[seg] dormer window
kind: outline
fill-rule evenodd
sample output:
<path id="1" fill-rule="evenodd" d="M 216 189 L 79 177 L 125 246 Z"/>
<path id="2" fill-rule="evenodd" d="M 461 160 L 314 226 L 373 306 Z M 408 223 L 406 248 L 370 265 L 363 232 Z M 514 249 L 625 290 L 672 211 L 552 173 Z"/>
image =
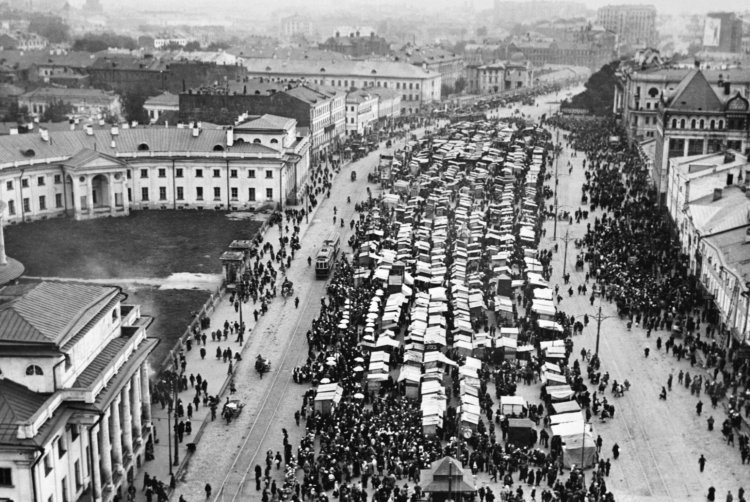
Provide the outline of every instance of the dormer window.
<path id="1" fill-rule="evenodd" d="M 278 144 L 278 139 L 274 138 L 270 140 L 270 144 Z"/>
<path id="2" fill-rule="evenodd" d="M 221 145 L 218 144 L 213 147 L 213 151 L 224 151 L 224 147 Z"/>
<path id="3" fill-rule="evenodd" d="M 31 365 L 26 368 L 26 375 L 29 376 L 41 376 L 43 375 L 43 371 L 41 367 L 37 365 Z"/>
<path id="4" fill-rule="evenodd" d="M 141 143 L 137 146 L 137 150 L 140 151 L 149 151 L 149 145 L 145 143 Z"/>

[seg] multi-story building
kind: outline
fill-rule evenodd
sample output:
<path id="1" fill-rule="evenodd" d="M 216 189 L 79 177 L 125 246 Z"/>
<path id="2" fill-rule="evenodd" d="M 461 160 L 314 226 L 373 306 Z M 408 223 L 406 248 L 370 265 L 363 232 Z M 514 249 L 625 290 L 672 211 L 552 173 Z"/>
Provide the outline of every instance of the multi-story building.
<path id="1" fill-rule="evenodd" d="M 369 88 L 368 93 L 378 96 L 378 119 L 387 119 L 399 117 L 401 114 L 401 101 L 402 97 L 401 93 L 394 90 L 381 87 Z"/>
<path id="2" fill-rule="evenodd" d="M 661 96 L 657 106 L 657 120 L 655 150 L 652 177 L 661 195 L 661 203 L 665 204 L 669 172 L 669 159 L 673 158 L 714 153 L 726 149 L 744 152 L 750 147 L 750 108 L 748 100 L 738 91 L 732 89 L 730 82 L 723 82 L 722 92 L 711 86 L 701 70 L 695 69 L 690 72 L 680 83 L 674 91 Z"/>
<path id="3" fill-rule="evenodd" d="M 534 81 L 534 72 L 530 63 L 516 62 L 508 62 L 497 62 L 480 66 L 472 65 L 468 65 L 466 69 L 467 90 L 469 93 L 482 94 L 491 94 L 526 87 L 530 87 Z"/>
<path id="4" fill-rule="evenodd" d="M 405 62 L 427 70 L 439 73 L 441 76 L 441 83 L 446 86 L 453 87 L 458 79 L 464 77 L 464 60 L 462 55 L 439 47 L 427 46 L 420 46 L 414 47 L 409 45 L 405 47 L 395 55 L 397 61 Z"/>
<path id="5" fill-rule="evenodd" d="M 657 126 L 658 105 L 663 94 L 673 92 L 684 78 L 692 71 L 686 68 L 677 68 L 647 67 L 643 70 L 633 69 L 631 64 L 620 68 L 615 88 L 613 110 L 620 118 L 631 142 L 656 138 Z M 738 91 L 747 98 L 750 93 L 750 70 L 742 69 L 721 70 L 717 69 L 701 70 L 705 78 L 718 93 L 724 93 L 724 83 L 729 81 L 733 92 Z"/>
<path id="6" fill-rule="evenodd" d="M 402 114 L 414 114 L 427 105 L 440 101 L 441 95 L 441 76 L 439 72 L 423 69 L 407 63 L 374 61 L 291 59 L 265 59 L 258 58 L 245 60 L 248 76 L 261 77 L 278 82 L 287 82 L 304 79 L 308 83 L 328 86 L 347 91 L 353 88 L 366 89 L 374 87 L 382 87 L 402 92 Z"/>
<path id="7" fill-rule="evenodd" d="M 112 501 L 143 462 L 146 445 L 152 441 L 148 356 L 159 341 L 146 335 L 151 318 L 141 316 L 139 306 L 122 303 L 127 297 L 118 287 L 50 282 L 38 282 L 7 286 L 0 290 L 0 369 L 0 499 L 8 501 L 66 501 L 77 500 Z"/>
<path id="8" fill-rule="evenodd" d="M 237 90 L 221 87 L 192 90 L 180 94 L 180 118 L 184 121 L 204 121 L 226 125 L 234 124 L 236 117 L 246 113 L 255 115 L 268 114 L 294 118 L 297 122 L 297 126 L 308 131 L 311 138 L 311 154 L 314 161 L 336 149 L 346 133 L 346 93 L 342 90 L 310 84 L 296 85 L 269 82 L 265 78 L 263 82 L 249 81 L 234 85 Z"/>
<path id="9" fill-rule="evenodd" d="M 652 5 L 624 4 L 626 5 L 608 5 L 598 9 L 596 23 L 617 35 L 619 44 L 621 48 L 633 49 L 656 46 L 658 39 L 656 28 L 656 8 Z"/>
<path id="10" fill-rule="evenodd" d="M 521 53 L 523 58 L 529 61 L 536 66 L 542 66 L 546 64 L 558 64 L 580 66 L 585 66 L 595 71 L 615 59 L 615 35 L 606 31 L 592 29 L 576 33 L 576 38 L 567 37 L 561 41 L 547 37 L 536 37 L 526 36 L 514 38 L 508 45 L 506 51 L 506 57 L 511 58 L 517 53 Z"/>
<path id="11" fill-rule="evenodd" d="M 365 135 L 371 132 L 373 126 L 378 119 L 378 106 L 379 98 L 377 95 L 364 91 L 352 91 L 347 94 L 346 99 L 346 130 L 347 136 L 355 134 Z"/>
<path id="12" fill-rule="evenodd" d="M 354 58 L 361 58 L 369 56 L 384 56 L 389 54 L 390 50 L 390 46 L 386 39 L 376 35 L 374 31 L 363 33 L 359 31 L 348 33 L 343 33 L 337 30 L 334 35 L 319 45 L 319 49 L 329 51 L 341 53 Z"/>
<path id="13" fill-rule="evenodd" d="M 45 87 L 41 87 L 19 96 L 18 103 L 20 107 L 27 107 L 31 116 L 41 117 L 51 105 L 61 102 L 71 107 L 71 116 L 83 118 L 96 118 L 100 115 L 107 114 L 118 118 L 121 111 L 121 104 L 119 96 L 113 92 L 104 91 L 97 89 L 89 89 Z"/>
<path id="14" fill-rule="evenodd" d="M 302 36 L 308 38 L 313 37 L 313 28 L 312 21 L 307 17 L 295 14 L 295 15 L 288 16 L 281 19 L 281 24 L 280 28 L 282 37 L 286 39 L 290 39 L 296 36 Z"/>
<path id="15" fill-rule="evenodd" d="M 136 209 L 201 209 L 242 210 L 281 206 L 298 201 L 304 193 L 310 162 L 310 136 L 300 134 L 294 120 L 266 116 L 240 123 L 235 129 L 203 129 L 200 124 L 184 127 L 86 129 L 75 131 L 33 133 L 0 137 L 0 190 L 6 205 L 3 217 L 9 224 L 68 215 L 76 219 L 87 219 L 105 216 L 123 216 Z"/>
<path id="16" fill-rule="evenodd" d="M 742 52 L 743 21 L 734 12 L 712 12 L 707 14 L 704 24 L 703 43 L 703 49 L 710 52 L 734 53 L 738 53 Z"/>

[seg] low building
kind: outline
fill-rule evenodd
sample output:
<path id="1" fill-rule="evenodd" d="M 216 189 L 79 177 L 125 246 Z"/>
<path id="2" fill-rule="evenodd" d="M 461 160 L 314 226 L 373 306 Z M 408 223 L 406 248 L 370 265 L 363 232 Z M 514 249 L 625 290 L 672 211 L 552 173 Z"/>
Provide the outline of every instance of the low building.
<path id="1" fill-rule="evenodd" d="M 302 80 L 312 84 L 328 86 L 341 90 L 348 91 L 354 88 L 365 89 L 383 87 L 402 93 L 402 114 L 415 114 L 423 107 L 441 101 L 441 76 L 439 72 L 422 69 L 408 63 L 373 61 L 290 59 L 278 59 L 254 58 L 245 60 L 248 75 L 283 83 Z"/>
<path id="2" fill-rule="evenodd" d="M 111 92 L 88 88 L 84 89 L 72 88 L 41 87 L 21 95 L 18 99 L 19 107 L 26 106 L 31 116 L 41 117 L 52 104 L 61 102 L 72 107 L 71 116 L 83 118 L 96 117 L 103 115 L 110 115 L 119 118 L 121 111 L 120 96 Z"/>
<path id="3" fill-rule="evenodd" d="M 347 94 L 346 101 L 346 131 L 347 137 L 356 134 L 363 136 L 369 134 L 372 130 L 373 126 L 378 119 L 378 108 L 379 96 L 363 91 L 354 91 Z"/>
<path id="4" fill-rule="evenodd" d="M 147 99 L 144 103 L 144 108 L 148 113 L 151 123 L 157 122 L 161 116 L 168 112 L 173 112 L 176 114 L 179 110 L 179 96 L 168 92 L 163 93 Z"/>
<path id="5" fill-rule="evenodd" d="M 125 304 L 126 295 L 118 287 L 51 282 L 10 285 L 0 290 L 0 478 L 0 499 L 9 501 L 80 500 L 112 501 L 143 462 L 146 445 L 152 441 L 148 356 L 159 341 L 148 337 L 147 332 L 151 319 L 141 315 L 139 306 Z"/>
<path id="6" fill-rule="evenodd" d="M 310 138 L 298 130 L 296 122 L 286 119 L 282 122 L 274 118 L 256 123 L 250 122 L 239 124 L 236 130 L 202 128 L 200 123 L 189 127 L 151 127 L 96 129 L 86 127 L 82 130 L 0 136 L 0 184 L 6 204 L 3 217 L 9 224 L 63 216 L 79 219 L 128 215 L 132 209 L 193 209 L 250 210 L 281 206 L 299 201 L 304 193 L 310 165 Z"/>
<path id="7" fill-rule="evenodd" d="M 400 51 L 396 53 L 397 60 L 411 64 L 427 70 L 439 73 L 441 76 L 441 84 L 452 88 L 457 80 L 464 77 L 464 71 L 465 63 L 462 55 L 439 47 L 427 46 L 419 46 L 415 47 L 408 45 Z"/>
<path id="8" fill-rule="evenodd" d="M 530 63 L 502 61 L 479 66 L 469 65 L 466 72 L 467 88 L 468 93 L 483 94 L 493 94 L 532 86 L 534 83 L 534 72 Z"/>

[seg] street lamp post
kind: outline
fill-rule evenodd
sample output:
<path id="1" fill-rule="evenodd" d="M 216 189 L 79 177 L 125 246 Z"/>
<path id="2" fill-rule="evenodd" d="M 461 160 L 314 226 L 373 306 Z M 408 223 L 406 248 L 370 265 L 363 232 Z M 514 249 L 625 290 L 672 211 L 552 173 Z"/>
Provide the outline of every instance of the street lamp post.
<path id="1" fill-rule="evenodd" d="M 172 382 L 173 399 L 174 405 L 173 404 L 174 420 L 174 444 L 173 465 L 179 466 L 179 452 L 178 429 L 178 412 L 177 408 L 178 402 L 178 394 L 177 390 L 178 378 L 178 374 L 174 371 Z"/>
<path id="2" fill-rule="evenodd" d="M 561 150 L 559 146 L 559 129 L 556 134 L 556 143 L 554 148 L 555 166 L 555 176 L 554 199 L 554 221 L 553 236 L 553 240 L 556 240 L 558 214 L 558 173 L 559 157 Z"/>
<path id="3" fill-rule="evenodd" d="M 597 317 L 597 330 L 596 337 L 595 354 L 598 359 L 599 346 L 600 344 L 600 332 L 602 317 L 602 312 L 601 305 L 599 305 L 599 307 Z"/>
<path id="4" fill-rule="evenodd" d="M 565 242 L 564 253 L 563 269 L 562 273 L 564 277 L 566 273 L 566 272 L 568 245 L 568 241 L 575 239 L 575 237 L 571 237 L 569 236 L 569 232 L 567 229 L 566 232 L 564 239 L 563 237 L 564 244 Z"/>

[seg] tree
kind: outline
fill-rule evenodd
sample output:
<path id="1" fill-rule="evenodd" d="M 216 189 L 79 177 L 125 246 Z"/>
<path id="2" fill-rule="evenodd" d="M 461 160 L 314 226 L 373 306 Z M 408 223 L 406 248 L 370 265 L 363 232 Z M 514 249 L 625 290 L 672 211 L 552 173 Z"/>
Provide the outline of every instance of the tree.
<path id="1" fill-rule="evenodd" d="M 46 38 L 52 43 L 60 43 L 68 40 L 69 34 L 69 26 L 58 16 L 35 13 L 30 22 L 28 30 Z"/>
<path id="2" fill-rule="evenodd" d="M 58 99 L 57 101 L 50 103 L 46 108 L 40 119 L 43 122 L 60 122 L 67 121 L 69 117 L 74 111 L 73 106 Z"/>
<path id="3" fill-rule="evenodd" d="M 196 41 L 191 41 L 186 44 L 186 45 L 182 47 L 182 50 L 189 52 L 200 51 L 201 49 L 200 43 Z"/>
<path id="4" fill-rule="evenodd" d="M 144 93 L 135 91 L 130 91 L 122 96 L 122 112 L 125 118 L 129 122 L 136 121 L 139 123 L 148 123 L 149 121 L 148 113 L 143 106 L 148 96 Z"/>
<path id="5" fill-rule="evenodd" d="M 448 85 L 450 84 L 442 83 L 441 86 L 441 95 L 443 99 L 447 97 L 452 94 L 453 94 L 454 90 L 453 86 Z"/>
<path id="6" fill-rule="evenodd" d="M 229 49 L 231 45 L 225 42 L 219 41 L 217 42 L 213 42 L 209 44 L 206 50 L 209 51 L 220 51 Z"/>
<path id="7" fill-rule="evenodd" d="M 466 81 L 464 77 L 458 77 L 455 82 L 454 85 L 454 92 L 457 94 L 461 94 L 466 87 Z"/>
<path id="8" fill-rule="evenodd" d="M 111 47 L 114 48 L 119 48 L 132 50 L 138 47 L 136 40 L 130 37 L 109 32 L 103 33 L 86 33 L 83 37 L 76 40 L 73 45 L 73 50 L 88 52 L 97 52 L 106 50 Z"/>
<path id="9" fill-rule="evenodd" d="M 619 67 L 619 60 L 604 65 L 601 69 L 594 73 L 585 84 L 586 90 L 579 94 L 572 97 L 569 104 L 570 107 L 587 109 L 592 113 L 598 115 L 606 115 L 611 112 L 614 95 L 614 91 L 616 80 L 615 73 Z"/>

